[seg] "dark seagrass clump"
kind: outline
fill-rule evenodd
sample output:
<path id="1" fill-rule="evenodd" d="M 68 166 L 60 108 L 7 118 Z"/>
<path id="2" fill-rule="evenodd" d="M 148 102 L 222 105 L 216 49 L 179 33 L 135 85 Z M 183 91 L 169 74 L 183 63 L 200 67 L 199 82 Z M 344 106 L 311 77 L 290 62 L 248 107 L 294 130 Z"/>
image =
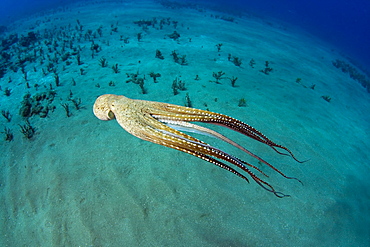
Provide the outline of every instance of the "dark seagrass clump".
<path id="1" fill-rule="evenodd" d="M 238 107 L 244 107 L 248 104 L 246 104 L 246 100 L 243 98 L 241 98 L 240 100 L 239 98 Z"/>
<path id="2" fill-rule="evenodd" d="M 192 102 L 188 93 L 186 93 L 185 100 L 185 106 L 188 107 L 192 107 Z"/>
<path id="3" fill-rule="evenodd" d="M 217 73 L 215 72 L 214 71 L 212 76 L 215 78 L 215 81 L 209 81 L 211 82 L 215 82 L 217 84 L 221 84 L 220 81 L 222 79 L 224 79 L 225 72 L 221 71 L 217 72 Z"/>
<path id="4" fill-rule="evenodd" d="M 180 36 L 180 34 L 175 31 L 171 34 L 168 34 L 167 36 L 172 39 L 176 41 L 177 41 Z"/>
<path id="5" fill-rule="evenodd" d="M 239 77 L 234 77 L 234 76 L 230 78 L 229 78 L 231 82 L 232 87 L 235 87 L 235 84 L 238 78 Z"/>
<path id="6" fill-rule="evenodd" d="M 8 110 L 2 110 L 2 114 L 5 119 L 9 122 L 11 121 L 12 116 Z"/>
<path id="7" fill-rule="evenodd" d="M 101 67 L 107 67 L 108 65 L 107 59 L 103 57 L 101 59 L 100 57 L 99 64 Z"/>
<path id="8" fill-rule="evenodd" d="M 269 61 L 265 61 L 265 68 L 259 71 L 267 75 L 270 75 L 268 74 L 274 70 L 270 67 L 269 66 Z"/>
<path id="9" fill-rule="evenodd" d="M 120 68 L 119 70 L 118 64 L 116 64 L 112 66 L 112 69 L 114 73 L 118 74 L 120 72 Z"/>
<path id="10" fill-rule="evenodd" d="M 159 59 L 163 60 L 164 58 L 160 50 L 157 49 L 156 52 L 155 58 L 159 58 Z"/>
<path id="11" fill-rule="evenodd" d="M 151 78 L 153 78 L 154 83 L 155 83 L 159 82 L 157 81 L 157 77 L 161 77 L 161 74 L 160 73 L 156 73 L 152 72 L 149 74 Z"/>
<path id="12" fill-rule="evenodd" d="M 69 104 L 67 103 L 61 103 L 61 105 L 65 110 L 67 118 L 68 117 L 72 116 L 72 114 L 70 110 Z"/>
<path id="13" fill-rule="evenodd" d="M 22 134 L 23 134 L 25 138 L 30 139 L 33 137 L 36 131 L 36 128 L 32 126 L 28 120 L 25 121 L 27 122 L 23 125 L 19 125 L 21 129 L 22 130 L 20 130 Z"/>
<path id="14" fill-rule="evenodd" d="M 343 72 L 346 73 L 348 73 L 350 77 L 358 82 L 370 93 L 370 80 L 369 78 L 370 76 L 368 72 L 366 77 L 366 73 L 362 73 L 357 69 L 353 66 L 349 64 L 344 61 L 337 59 L 336 60 L 332 62 L 333 66 L 339 69 Z"/>
<path id="15" fill-rule="evenodd" d="M 242 63 L 242 60 L 238 57 L 233 57 L 232 61 L 235 66 L 240 67 Z"/>
<path id="16" fill-rule="evenodd" d="M 327 95 L 324 95 L 320 97 L 323 98 L 325 101 L 330 102 L 331 101 L 331 97 Z"/>
<path id="17" fill-rule="evenodd" d="M 5 127 L 3 132 L 0 133 L 6 134 L 5 135 L 4 140 L 9 142 L 13 140 L 14 136 L 12 132 L 9 128 Z"/>
<path id="18" fill-rule="evenodd" d="M 81 105 L 82 103 L 81 98 L 75 98 L 71 99 L 72 102 L 76 109 L 76 110 L 80 110 L 81 109 Z"/>
<path id="19" fill-rule="evenodd" d="M 10 88 L 5 88 L 4 91 L 4 95 L 6 96 L 10 96 L 12 91 Z"/>

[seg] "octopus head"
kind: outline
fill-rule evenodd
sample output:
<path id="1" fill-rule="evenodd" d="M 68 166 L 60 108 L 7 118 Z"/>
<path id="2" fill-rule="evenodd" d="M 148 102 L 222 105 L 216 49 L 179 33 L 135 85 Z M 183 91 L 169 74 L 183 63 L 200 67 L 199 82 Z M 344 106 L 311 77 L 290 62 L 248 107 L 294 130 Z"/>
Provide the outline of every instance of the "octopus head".
<path id="1" fill-rule="evenodd" d="M 111 94 L 106 94 L 98 97 L 95 102 L 93 108 L 94 115 L 101 120 L 110 120 L 115 118 L 115 116 L 111 108 L 112 101 L 118 96 Z"/>

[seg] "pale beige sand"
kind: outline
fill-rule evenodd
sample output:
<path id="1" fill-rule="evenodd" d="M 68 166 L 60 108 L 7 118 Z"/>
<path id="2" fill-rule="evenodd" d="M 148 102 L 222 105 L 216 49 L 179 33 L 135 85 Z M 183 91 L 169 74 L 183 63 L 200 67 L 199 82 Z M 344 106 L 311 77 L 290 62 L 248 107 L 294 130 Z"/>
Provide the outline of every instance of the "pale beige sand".
<path id="1" fill-rule="evenodd" d="M 370 240 L 369 148 L 370 144 L 370 95 L 356 82 L 330 64 L 335 58 L 344 59 L 327 44 L 293 28 L 254 17 L 236 18 L 236 24 L 211 17 L 220 13 L 188 9 L 170 10 L 149 2 L 139 4 L 130 3 L 78 5 L 16 23 L 13 30 L 27 33 L 30 26 L 40 31 L 70 24 L 74 27 L 78 18 L 86 31 L 103 25 L 103 36 L 95 41 L 104 48 L 91 60 L 90 42 L 81 40 L 83 65 L 77 66 L 75 62 L 64 71 L 58 70 L 63 85 L 57 88 L 56 111 L 46 119 L 32 118 L 31 123 L 37 127 L 37 135 L 31 140 L 25 139 L 19 132 L 17 123 L 23 123 L 17 114 L 25 89 L 21 72 L 10 74 L 17 85 L 9 98 L 1 97 L 1 108 L 9 109 L 14 115 L 11 125 L 1 119 L 3 125 L 13 129 L 15 134 L 14 142 L 0 142 L 2 155 L 0 159 L 1 235 L 0 246 L 366 246 Z M 311 159 L 302 165 L 287 157 L 278 155 L 269 148 L 243 136 L 218 127 L 214 128 L 269 161 L 290 176 L 298 177 L 304 184 L 285 179 L 267 168 L 262 169 L 272 176 L 266 179 L 280 191 L 290 194 L 290 198 L 279 199 L 253 182 L 249 184 L 237 177 L 202 160 L 174 150 L 137 139 L 124 131 L 115 121 L 105 122 L 98 120 L 92 113 L 92 106 L 96 97 L 106 93 L 122 94 L 128 97 L 173 103 L 183 105 L 187 91 L 195 107 L 224 113 L 249 123 L 275 141 L 290 148 L 300 160 Z M 135 35 L 143 30 L 132 22 L 153 17 L 161 18 L 168 17 L 179 22 L 177 30 L 181 35 L 178 43 L 164 36 L 173 32 L 173 27 L 165 26 L 163 30 L 149 29 L 139 44 Z M 59 102 L 65 102 L 70 90 L 82 99 L 84 110 L 72 110 L 73 116 L 67 118 Z M 142 95 L 137 84 L 126 83 L 126 74 L 138 71 L 147 78 L 145 84 L 149 93 Z M 197 136 L 250 162 L 256 162 L 239 151 L 212 138 Z M 28 68 L 31 85 L 36 82 L 47 85 L 54 80 L 51 74 L 44 77 L 40 71 L 33 73 L 31 64 Z M 213 84 L 212 72 L 225 71 L 227 76 L 238 76 L 235 88 L 231 87 L 229 80 L 221 80 L 222 84 Z M 170 86 L 177 75 L 182 77 L 188 90 L 174 96 Z M 170 53 L 174 50 L 186 55 L 190 65 L 182 66 L 174 63 Z M 227 60 L 228 52 L 243 59 L 242 68 L 237 67 Z M 259 72 L 267 59 L 274 70 L 269 76 Z M 148 75 L 151 71 L 163 74 L 155 85 Z M 109 68 L 101 68 L 97 62 L 102 57 L 108 58 Z M 154 59 L 155 49 L 161 49 L 165 60 Z M 110 66 L 119 63 L 121 72 L 114 75 Z M 118 25 L 118 33 L 109 34 L 110 24 Z M 247 107 L 238 107 L 239 98 L 246 98 Z M 120 41 L 120 35 L 130 37 L 129 45 Z M 218 42 L 223 44 L 219 57 L 215 46 Z M 254 70 L 247 64 L 252 57 L 256 62 Z M 322 99 L 321 95 L 329 95 L 333 99 L 329 103 Z M 7 86 L 7 78 L 2 78 L 1 83 L 3 88 Z M 84 76 L 78 75 L 81 67 L 88 73 Z M 76 80 L 78 86 L 71 86 L 71 77 Z M 115 81 L 116 87 L 108 86 L 109 81 Z M 195 75 L 200 75 L 201 81 L 194 81 Z M 301 83 L 295 83 L 296 78 L 302 78 Z M 316 83 L 315 89 L 306 88 Z M 98 82 L 102 88 L 94 87 Z"/>

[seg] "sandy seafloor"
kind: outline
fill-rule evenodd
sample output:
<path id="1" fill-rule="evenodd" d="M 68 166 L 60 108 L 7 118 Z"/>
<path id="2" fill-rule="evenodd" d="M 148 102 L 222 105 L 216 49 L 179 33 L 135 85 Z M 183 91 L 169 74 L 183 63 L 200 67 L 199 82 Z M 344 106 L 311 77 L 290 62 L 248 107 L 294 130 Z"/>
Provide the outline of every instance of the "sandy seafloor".
<path id="1" fill-rule="evenodd" d="M 0 203 L 0 246 L 368 246 L 370 239 L 369 149 L 370 145 L 370 95 L 360 84 L 332 65 L 333 60 L 340 59 L 348 62 L 337 49 L 294 27 L 251 15 L 236 17 L 234 23 L 216 17 L 232 15 L 205 9 L 200 10 L 190 8 L 168 9 L 157 3 L 143 2 L 139 4 L 130 2 L 94 3 L 88 5 L 78 4 L 34 16 L 11 24 L 9 33 L 27 34 L 30 30 L 42 34 L 49 29 L 60 53 L 63 41 L 102 27 L 102 38 L 98 35 L 93 41 L 103 49 L 91 57 L 91 41 L 73 39 L 73 47 L 80 46 L 82 65 L 78 65 L 76 56 L 71 56 L 68 67 L 61 59 L 55 64 L 62 85 L 53 89 L 58 93 L 52 104 L 57 108 L 44 119 L 34 115 L 28 119 L 36 129 L 36 135 L 29 140 L 20 133 L 19 128 L 25 121 L 18 115 L 23 96 L 28 92 L 32 95 L 46 90 L 55 80 L 53 73 L 43 74 L 41 69 L 46 67 L 47 61 L 41 64 L 40 57 L 25 66 L 31 88 L 27 89 L 22 72 L 9 70 L 1 80 L 1 89 L 12 88 L 11 96 L 1 95 L 1 110 L 9 110 L 13 117 L 9 124 L 1 115 L 1 129 L 10 128 L 15 136 L 12 142 L 1 141 Z M 257 185 L 253 180 L 249 183 L 226 171 L 190 155 L 141 140 L 127 133 L 114 121 L 100 121 L 92 114 L 92 106 L 97 96 L 107 93 L 120 94 L 129 97 L 184 105 L 187 92 L 194 107 L 227 114 L 252 125 L 274 141 L 287 147 L 300 159 L 309 161 L 301 164 L 286 156 L 281 156 L 268 147 L 242 135 L 217 126 L 212 127 L 267 160 L 288 175 L 299 178 L 305 184 L 283 178 L 266 166 L 260 166 L 271 177 L 263 178 L 278 190 L 292 196 L 280 199 Z M 210 137 L 193 134 L 205 141 L 254 164 L 256 160 L 229 145 Z M 161 29 L 150 27 L 146 31 L 132 22 L 140 20 L 149 20 L 167 18 L 178 23 L 176 30 L 172 22 Z M 137 73 L 145 79 L 146 94 L 142 94 L 138 85 L 126 82 L 126 73 Z M 213 72 L 224 71 L 226 77 L 238 77 L 234 88 L 228 79 L 221 80 L 221 84 L 214 83 Z M 171 86 L 176 76 L 185 82 L 187 90 L 174 95 Z M 181 65 L 174 62 L 170 53 L 174 50 L 187 57 L 188 65 Z M 71 90 L 74 98 L 81 98 L 82 109 L 76 110 L 68 99 Z M 239 68 L 228 60 L 228 53 L 243 59 Z M 68 118 L 60 103 L 70 103 L 72 116 Z M 260 72 L 265 66 L 265 60 L 273 70 L 269 75 Z M 175 30 L 181 35 L 178 41 L 171 40 L 168 36 Z M 149 76 L 150 71 L 161 74 L 156 84 Z M 108 68 L 101 67 L 98 60 L 103 57 L 108 60 Z M 42 47 L 48 53 L 44 37 L 36 47 Z M 164 59 L 154 58 L 157 48 L 162 52 Z M 83 26 L 82 32 L 76 30 L 77 18 Z M 113 64 L 119 64 L 120 73 L 113 73 Z M 246 99 L 246 106 L 238 107 L 240 98 Z M 58 40 L 59 30 L 65 31 L 66 36 Z M 139 31 L 144 35 L 139 43 L 136 37 Z M 323 94 L 332 97 L 330 102 L 323 100 Z M 121 41 L 121 37 L 129 37 L 128 45 Z M 256 63 L 253 69 L 248 62 L 253 58 Z M 218 53 L 216 45 L 220 43 L 224 44 Z M 17 60 L 17 54 L 13 54 L 11 59 Z M 79 74 L 82 67 L 87 74 Z M 116 86 L 108 86 L 111 80 Z M 50 58 L 56 55 L 53 49 Z M 110 30 L 117 27 L 117 33 Z M 201 80 L 194 80 L 197 74 Z M 72 78 L 77 82 L 72 86 Z"/>

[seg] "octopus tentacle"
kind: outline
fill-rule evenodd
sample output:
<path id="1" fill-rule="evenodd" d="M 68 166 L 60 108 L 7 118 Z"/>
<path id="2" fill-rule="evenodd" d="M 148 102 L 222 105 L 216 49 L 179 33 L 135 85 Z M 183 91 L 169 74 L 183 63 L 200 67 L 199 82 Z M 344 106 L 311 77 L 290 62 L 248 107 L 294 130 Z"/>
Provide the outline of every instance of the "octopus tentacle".
<path id="1" fill-rule="evenodd" d="M 148 140 L 161 145 L 165 146 L 188 153 L 193 155 L 197 157 L 208 161 L 222 168 L 227 170 L 244 179 L 248 181 L 245 176 L 241 174 L 232 168 L 221 162 L 209 156 L 212 156 L 228 162 L 236 166 L 249 174 L 252 178 L 258 184 L 263 188 L 268 191 L 274 193 L 278 197 L 282 197 L 289 196 L 277 191 L 270 184 L 259 178 L 250 170 L 243 164 L 245 164 L 256 169 L 261 172 L 258 168 L 250 164 L 220 150 L 203 142 L 199 142 L 188 140 L 173 133 L 157 129 L 153 131 L 158 131 L 163 134 L 161 139 L 158 139 L 158 134 L 155 135 L 156 139 L 152 140 L 146 139 Z M 181 139 L 182 141 L 180 144 L 177 139 Z"/>
<path id="2" fill-rule="evenodd" d="M 187 122 L 177 121 L 171 121 L 165 120 L 161 121 L 160 117 L 158 120 L 167 124 L 178 125 L 176 126 L 181 126 L 192 129 L 193 130 L 197 130 L 201 133 L 204 134 L 208 134 L 212 136 L 228 143 L 245 152 L 253 157 L 270 166 L 267 162 L 258 156 L 253 154 L 253 153 L 238 144 L 230 139 L 215 131 L 204 127 Z M 265 176 L 268 177 L 264 172 L 257 167 L 244 161 L 240 160 L 243 163 L 253 168 Z M 282 174 L 284 177 L 289 178 L 283 174 Z"/>
<path id="3" fill-rule="evenodd" d="M 291 151 L 287 148 L 272 141 L 259 131 L 251 126 L 239 120 L 226 115 L 203 110 L 201 110 L 169 104 L 167 104 L 165 109 L 171 112 L 169 115 L 167 112 L 161 113 L 155 116 L 161 117 L 163 119 L 169 118 L 170 120 L 176 116 L 177 120 L 190 122 L 204 122 L 223 126 L 231 129 L 245 135 L 262 143 L 266 144 L 272 148 L 273 150 L 282 155 L 288 155 L 298 162 L 301 163 L 305 162 L 297 159 Z M 288 152 L 288 154 L 280 152 L 276 148 L 282 149 Z M 174 116 L 172 113 L 179 114 Z"/>
<path id="4" fill-rule="evenodd" d="M 265 160 L 251 152 L 235 142 L 219 133 L 210 129 L 197 125 L 190 123 L 181 121 L 173 120 L 171 119 L 176 119 L 178 118 L 174 117 L 169 120 L 169 117 L 164 117 L 160 115 L 151 115 L 155 118 L 162 122 L 177 125 L 183 126 L 189 128 L 195 129 L 205 133 L 209 134 L 230 144 L 234 146 L 260 161 L 274 170 L 284 177 L 288 179 L 294 179 L 298 181 L 302 184 L 303 184 L 300 180 L 294 177 L 286 176 L 285 174 Z M 250 164 L 245 162 L 248 166 L 252 167 L 257 170 L 264 175 L 268 177 L 267 175 L 258 168 Z"/>
<path id="5" fill-rule="evenodd" d="M 183 149 L 185 150 L 177 149 L 179 150 L 190 154 L 202 159 L 233 173 L 238 176 L 244 179 L 249 183 L 249 180 L 243 175 L 227 165 L 211 157 L 195 151 L 189 150 Z M 264 189 L 275 194 L 275 195 L 280 198 L 287 197 L 290 195 L 283 194 L 282 192 L 275 191 L 275 190 L 271 185 L 264 181 L 260 179 L 254 175 L 254 176 L 251 177 Z"/>

